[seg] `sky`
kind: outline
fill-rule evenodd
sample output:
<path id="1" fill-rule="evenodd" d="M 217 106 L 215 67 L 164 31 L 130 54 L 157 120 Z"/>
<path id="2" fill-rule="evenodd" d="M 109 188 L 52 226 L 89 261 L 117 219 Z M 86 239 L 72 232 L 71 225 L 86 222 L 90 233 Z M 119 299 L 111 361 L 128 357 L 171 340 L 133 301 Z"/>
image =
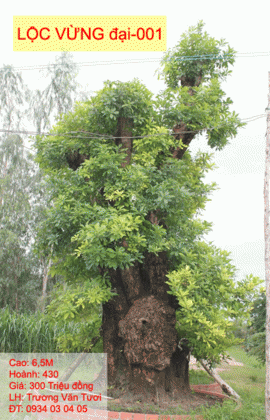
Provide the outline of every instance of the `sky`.
<path id="1" fill-rule="evenodd" d="M 213 223 L 213 229 L 207 238 L 217 246 L 231 252 L 231 258 L 237 269 L 237 278 L 241 279 L 250 274 L 264 278 L 264 201 L 263 190 L 265 165 L 266 117 L 265 111 L 268 99 L 268 74 L 270 66 L 269 5 L 267 1 L 257 0 L 256 4 L 229 0 L 218 5 L 215 1 L 174 2 L 176 0 L 168 0 L 161 2 L 150 0 L 125 1 L 67 2 L 62 0 L 41 2 L 32 1 L 22 2 L 15 0 L 10 6 L 6 3 L 0 17 L 0 37 L 1 48 L 0 67 L 5 64 L 11 64 L 15 67 L 24 67 L 44 65 L 54 62 L 57 52 L 13 52 L 13 15 L 96 16 L 109 15 L 130 16 L 167 16 L 167 48 L 173 48 L 179 40 L 182 33 L 202 20 L 209 35 L 219 39 L 223 38 L 238 52 L 231 76 L 222 84 L 222 88 L 233 101 L 231 109 L 236 111 L 242 119 L 257 116 L 261 116 L 240 129 L 238 135 L 221 151 L 213 153 L 213 160 L 217 166 L 206 178 L 207 182 L 215 181 L 220 188 L 212 194 L 203 216 L 206 220 Z M 102 88 L 104 80 L 130 81 L 137 76 L 155 95 L 164 88 L 163 82 L 158 80 L 155 74 L 164 53 L 155 52 L 73 52 L 74 62 L 89 64 L 79 66 L 78 82 L 89 91 L 95 91 Z M 30 88 L 35 89 L 42 87 L 46 82 L 38 69 L 27 70 L 22 69 L 22 76 Z M 193 154 L 198 150 L 214 152 L 207 146 L 205 138 L 202 136 L 193 140 L 190 150 Z M 142 59 L 150 61 L 141 63 Z"/>

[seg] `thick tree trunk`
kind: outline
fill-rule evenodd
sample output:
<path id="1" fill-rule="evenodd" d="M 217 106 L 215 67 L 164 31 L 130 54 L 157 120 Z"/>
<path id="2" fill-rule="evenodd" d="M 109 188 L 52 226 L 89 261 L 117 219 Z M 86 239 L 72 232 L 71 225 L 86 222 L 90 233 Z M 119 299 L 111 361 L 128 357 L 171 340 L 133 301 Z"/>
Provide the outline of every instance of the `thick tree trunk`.
<path id="1" fill-rule="evenodd" d="M 138 399 L 143 398 L 149 400 L 163 399 L 167 396 L 176 397 L 178 393 L 189 390 L 188 360 L 189 350 L 186 346 L 178 346 L 178 341 L 175 326 L 176 321 L 175 312 L 177 305 L 173 298 L 167 293 L 170 287 L 166 284 L 167 260 L 165 252 L 158 255 L 146 254 L 144 264 L 135 263 L 133 267 L 126 270 L 113 270 L 109 271 L 112 287 L 119 293 L 116 297 L 103 306 L 103 351 L 107 353 L 108 367 L 108 382 L 110 386 L 114 386 L 119 389 L 124 388 L 126 392 L 130 393 Z"/>
<path id="2" fill-rule="evenodd" d="M 123 117 L 119 117 L 118 122 L 118 127 L 116 137 L 116 145 L 120 145 L 121 143 L 123 151 L 126 155 L 125 161 L 122 163 L 122 167 L 124 167 L 128 164 L 130 163 L 132 152 L 132 134 L 133 120 L 130 118 Z"/>
<path id="3" fill-rule="evenodd" d="M 168 261 L 165 251 L 157 255 L 150 253 L 145 253 L 144 263 L 135 262 L 133 266 L 125 270 L 108 270 L 112 287 L 118 294 L 103 306 L 103 321 L 102 325 L 103 351 L 107 353 L 108 371 L 108 385 L 118 390 L 122 390 L 132 396 L 133 400 L 152 401 L 156 402 L 168 398 L 176 398 L 181 393 L 190 391 L 189 384 L 189 349 L 184 343 L 184 337 L 180 345 L 175 328 L 176 320 L 175 312 L 178 306 L 176 298 L 168 294 L 169 287 L 166 283 L 168 270 Z M 126 156 L 122 163 L 123 168 L 132 162 L 132 132 L 133 122 L 131 118 L 119 117 L 115 139 L 115 143 L 121 146 L 122 151 Z M 181 138 L 187 147 L 196 133 L 186 133 L 186 126 L 181 124 L 174 127 L 174 131 L 177 138 Z M 76 170 L 87 157 L 76 152 L 66 157 L 71 168 Z M 149 212 L 147 219 L 153 224 L 163 224 L 162 217 L 158 209 Z M 172 151 L 172 156 L 177 159 L 181 159 L 186 149 L 178 148 Z M 123 239 L 123 246 L 128 248 L 128 243 Z M 100 268 L 100 273 L 104 274 L 104 270 Z M 115 395 L 112 390 L 111 395 Z"/>
<path id="4" fill-rule="evenodd" d="M 169 289 L 167 283 L 168 263 L 166 253 L 162 252 L 157 255 L 146 252 L 143 265 L 137 262 L 127 270 L 109 270 L 112 287 L 119 294 L 103 306 L 103 351 L 107 353 L 108 367 L 108 384 L 117 389 L 123 389 L 136 400 L 164 400 L 168 396 L 172 398 L 185 391 L 189 391 L 189 349 L 183 345 L 179 346 L 175 327 L 176 321 L 175 312 L 178 304 L 175 298 L 167 293 Z M 118 129 L 116 137 L 116 144 L 121 144 L 126 157 L 122 165 L 124 167 L 131 162 L 132 152 L 132 120 L 120 117 L 118 123 Z M 157 212 L 150 212 L 148 217 L 152 224 L 161 224 Z M 123 240 L 123 246 L 128 247 L 127 243 Z"/>

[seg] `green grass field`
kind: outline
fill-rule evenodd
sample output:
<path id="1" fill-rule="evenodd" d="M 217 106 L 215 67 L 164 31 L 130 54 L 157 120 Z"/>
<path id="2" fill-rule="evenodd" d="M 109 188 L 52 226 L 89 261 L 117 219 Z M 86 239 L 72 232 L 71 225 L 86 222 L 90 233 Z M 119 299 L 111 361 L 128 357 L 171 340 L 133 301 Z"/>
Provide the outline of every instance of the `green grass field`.
<path id="1" fill-rule="evenodd" d="M 204 409 L 199 412 L 204 415 L 205 420 L 252 420 L 261 420 L 265 419 L 264 395 L 265 391 L 265 367 L 260 366 L 254 356 L 248 356 L 241 347 L 234 347 L 229 350 L 229 355 L 239 362 L 243 362 L 244 366 L 226 366 L 225 370 L 217 373 L 241 396 L 241 407 L 236 409 L 236 404 L 232 401 L 225 401 L 222 407 L 213 407 L 210 409 Z M 208 375 L 204 372 L 197 371 L 196 373 L 191 374 L 191 383 L 207 383 L 206 380 Z M 199 379 L 199 382 L 194 382 Z"/>
<path id="2" fill-rule="evenodd" d="M 199 407 L 196 411 L 186 413 L 180 406 L 176 409 L 169 409 L 165 412 L 160 412 L 157 407 L 149 405 L 148 409 L 153 409 L 156 414 L 170 415 L 171 414 L 187 414 L 192 415 L 199 414 L 203 415 L 205 420 L 265 420 L 264 398 L 265 386 L 265 367 L 259 366 L 257 360 L 252 356 L 248 356 L 241 347 L 234 347 L 229 350 L 229 355 L 238 362 L 242 362 L 245 366 L 232 366 L 225 363 L 217 367 L 225 370 L 217 372 L 241 397 L 241 403 L 236 403 L 233 399 L 225 400 L 222 406 L 214 406 L 210 408 Z M 203 370 L 190 370 L 190 384 L 209 384 L 215 381 Z M 129 411 L 136 412 L 136 407 L 130 407 Z M 113 410 L 113 403 L 109 409 Z M 119 406 L 116 406 L 117 410 L 119 410 Z"/>

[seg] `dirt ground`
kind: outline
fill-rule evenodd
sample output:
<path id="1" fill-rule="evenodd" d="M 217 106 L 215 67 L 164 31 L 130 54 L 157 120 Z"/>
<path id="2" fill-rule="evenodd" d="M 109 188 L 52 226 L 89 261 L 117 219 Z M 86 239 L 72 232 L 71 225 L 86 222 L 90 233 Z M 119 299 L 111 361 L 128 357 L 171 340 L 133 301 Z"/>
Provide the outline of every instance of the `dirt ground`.
<path id="1" fill-rule="evenodd" d="M 165 401 L 157 400 L 152 402 L 148 402 L 141 400 L 135 401 L 132 397 L 127 395 L 121 396 L 112 400 L 109 400 L 107 409 L 110 411 L 116 411 L 151 414 L 187 414 L 191 411 L 196 409 L 201 406 L 211 406 L 215 404 L 223 404 L 223 399 L 217 396 L 200 393 L 203 391 L 202 385 L 199 393 L 192 391 L 184 393 L 177 397 L 177 400 L 168 399 Z M 207 385 L 204 390 L 208 391 Z"/>
<path id="2" fill-rule="evenodd" d="M 193 391 L 184 393 L 177 397 L 177 400 L 171 400 L 163 401 L 157 400 L 153 402 L 147 402 L 145 397 L 137 401 L 125 394 L 124 395 L 113 391 L 110 396 L 114 398 L 108 402 L 108 410 L 120 412 L 129 412 L 153 414 L 179 414 L 179 411 L 183 413 L 187 414 L 191 411 L 198 409 L 201 406 L 211 406 L 217 404 L 222 405 L 224 399 L 219 397 L 216 395 L 210 395 L 206 393 L 210 391 L 222 394 L 221 387 L 216 383 L 209 385 L 203 385 L 197 386 L 197 390 L 200 390 L 200 392 Z M 237 362 L 232 358 L 222 362 L 216 369 L 217 372 L 225 370 L 232 366 L 243 366 L 241 362 Z M 203 369 L 202 367 L 193 356 L 191 356 L 190 365 L 190 369 Z"/>

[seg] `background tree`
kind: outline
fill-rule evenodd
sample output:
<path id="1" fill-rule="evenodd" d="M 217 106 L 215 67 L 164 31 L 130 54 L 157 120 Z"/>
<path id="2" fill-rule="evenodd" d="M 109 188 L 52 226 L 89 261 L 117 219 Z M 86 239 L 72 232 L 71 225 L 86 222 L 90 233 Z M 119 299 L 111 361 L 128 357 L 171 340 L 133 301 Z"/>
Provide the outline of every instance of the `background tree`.
<path id="1" fill-rule="evenodd" d="M 0 253 L 1 269 L 0 280 L 1 284 L 0 291 L 0 303 L 2 307 L 9 306 L 14 310 L 31 309 L 35 308 L 35 302 L 38 293 L 36 283 L 40 278 L 38 259 L 31 254 L 31 245 L 34 219 L 32 211 L 35 186 L 37 175 L 37 166 L 34 162 L 32 157 L 23 146 L 23 138 L 15 134 L 9 134 L 13 131 L 25 129 L 25 114 L 29 97 L 29 90 L 23 81 L 21 74 L 14 71 L 12 66 L 4 65 L 0 72 L 0 120 L 1 124 L 0 153 Z"/>
<path id="2" fill-rule="evenodd" d="M 17 312 L 23 310 L 34 310 L 36 305 L 37 298 L 41 292 L 41 267 L 38 258 L 32 253 L 32 249 L 35 232 L 35 225 L 38 213 L 37 209 L 39 205 L 38 200 L 40 193 L 37 188 L 40 178 L 36 165 L 34 162 L 33 157 L 23 146 L 23 142 L 20 136 L 13 134 L 0 142 L 0 216 L 1 223 L 0 236 L 0 262 L 1 268 L 0 281 L 1 285 L 0 292 L 0 307 L 8 306 Z"/>
<path id="3" fill-rule="evenodd" d="M 266 295 L 264 291 L 255 301 L 253 308 L 251 312 L 251 324 L 248 328 L 245 346 L 246 351 L 250 354 L 256 356 L 259 362 L 265 364 L 265 342 L 266 334 L 265 336 L 266 313 Z"/>
<path id="4" fill-rule="evenodd" d="M 108 377 L 110 386 L 132 393 L 135 398 L 155 398 L 177 397 L 184 389 L 189 390 L 188 368 L 190 352 L 212 363 L 218 361 L 234 341 L 232 318 L 246 312 L 259 280 L 250 276 L 236 285 L 234 278 L 235 268 L 230 264 L 229 254 L 202 240 L 211 225 L 201 220 L 199 216 L 214 186 L 203 183 L 205 174 L 211 168 L 210 155 L 201 153 L 192 159 L 186 148 L 196 135 L 205 131 L 211 148 L 221 149 L 242 125 L 237 115 L 228 109 L 232 102 L 222 90 L 220 83 L 230 72 L 228 68 L 234 61 L 234 52 L 223 40 L 217 41 L 202 30 L 204 26 L 201 22 L 183 35 L 175 49 L 165 54 L 160 73 L 168 87 L 155 99 L 150 91 L 137 80 L 130 82 L 105 82 L 104 88 L 88 101 L 76 105 L 74 112 L 62 116 L 52 130 L 50 137 L 38 137 L 37 142 L 39 163 L 49 176 L 53 185 L 54 203 L 47 216 L 40 234 L 40 249 L 53 249 L 53 270 L 75 285 L 89 281 L 89 287 L 95 286 L 101 292 L 105 288 L 109 291 L 102 299 L 102 326 L 103 350 L 108 356 Z"/>
<path id="5" fill-rule="evenodd" d="M 9 130 L 22 129 L 23 125 L 25 121 L 25 112 L 29 98 L 30 92 L 28 88 L 24 83 L 21 74 L 18 72 L 14 71 L 13 66 L 9 65 L 4 65 L 0 72 L 0 117 L 1 125 L 5 130 Z"/>
<path id="6" fill-rule="evenodd" d="M 31 95 L 31 99 L 29 109 L 29 115 L 33 122 L 39 134 L 43 130 L 47 130 L 51 128 L 52 122 L 55 118 L 71 110 L 76 100 L 83 99 L 87 99 L 88 93 L 83 91 L 76 79 L 78 72 L 77 66 L 74 62 L 71 52 L 61 52 L 56 58 L 55 63 L 51 63 L 45 70 L 41 70 L 42 76 L 50 81 L 44 90 L 36 89 Z"/>
<path id="7" fill-rule="evenodd" d="M 42 91 L 31 92 L 24 82 L 21 74 L 8 65 L 3 66 L 0 72 L 0 119 L 2 133 L 0 143 L 1 176 L 0 180 L 1 196 L 0 200 L 1 232 L 1 284 L 0 293 L 2 306 L 8 305 L 10 309 L 23 310 L 44 309 L 47 297 L 48 271 L 50 262 L 45 253 L 39 260 L 33 252 L 33 246 L 35 239 L 37 225 L 42 218 L 44 209 L 49 202 L 48 188 L 45 180 L 34 161 L 34 157 L 29 152 L 29 146 L 26 142 L 26 135 L 11 135 L 10 133 L 29 129 L 29 116 L 38 131 L 49 128 L 53 119 L 57 115 L 71 110 L 75 99 L 79 94 L 78 90 L 79 86 L 76 82 L 76 67 L 69 53 L 62 53 L 56 59 L 56 63 L 50 66 L 44 75 L 50 78 L 48 86 Z"/>

